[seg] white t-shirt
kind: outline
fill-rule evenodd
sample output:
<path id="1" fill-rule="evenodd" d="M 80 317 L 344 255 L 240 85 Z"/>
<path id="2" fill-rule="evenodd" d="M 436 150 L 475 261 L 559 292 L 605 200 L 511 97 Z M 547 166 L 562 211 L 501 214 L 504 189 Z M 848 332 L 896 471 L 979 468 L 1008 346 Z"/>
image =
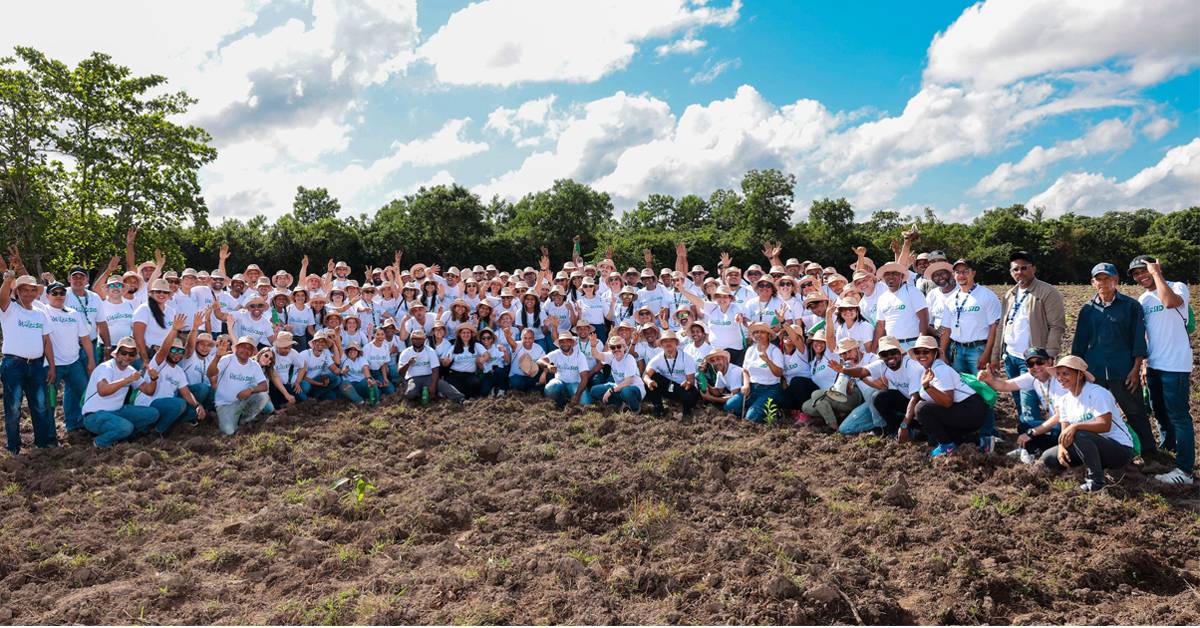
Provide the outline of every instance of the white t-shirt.
<path id="1" fill-rule="evenodd" d="M 864 368 L 868 370 L 872 379 L 883 378 L 890 389 L 898 391 L 906 397 L 910 397 L 917 390 L 912 387 L 914 383 L 919 384 L 924 368 L 918 363 L 907 356 L 902 356 L 902 361 L 899 367 L 895 370 L 890 369 L 882 359 L 876 359 L 866 364 Z"/>
<path id="2" fill-rule="evenodd" d="M 132 326 L 135 307 L 132 301 L 123 300 L 118 305 L 105 300 L 100 307 L 100 320 L 107 324 L 109 341 L 114 346 L 123 337 L 132 336 Z"/>
<path id="3" fill-rule="evenodd" d="M 1022 289 L 1018 286 L 1010 300 L 1009 309 L 1005 316 L 1007 317 L 1004 332 L 1005 352 L 1017 359 L 1023 359 L 1024 353 L 1030 346 L 1031 340 L 1029 317 L 1032 302 L 1030 299 L 1031 291 Z M 940 293 L 940 290 L 930 292 L 931 296 L 934 292 Z"/>
<path id="4" fill-rule="evenodd" d="M 85 415 L 101 411 L 114 411 L 123 407 L 128 388 L 134 384 L 129 384 L 106 396 L 100 395 L 97 390 L 98 383 L 103 380 L 111 384 L 126 378 L 138 372 L 131 365 L 122 370 L 118 368 L 115 359 L 111 359 L 97 366 L 93 371 L 89 379 L 85 392 L 84 400 L 81 412 Z"/>
<path id="5" fill-rule="evenodd" d="M 610 305 L 610 301 L 598 295 L 590 298 L 584 297 L 581 292 L 579 297 L 576 301 L 581 310 L 581 318 L 594 326 L 600 326 L 604 321 Z"/>
<path id="6" fill-rule="evenodd" d="M 735 364 L 730 363 L 724 373 L 717 371 L 717 378 L 713 385 L 716 388 L 723 388 L 730 391 L 740 390 L 744 383 L 744 377 L 742 368 Z"/>
<path id="7" fill-rule="evenodd" d="M 645 388 L 638 369 L 637 362 L 632 356 L 627 353 L 619 360 L 616 360 L 611 353 L 606 353 L 604 363 L 610 366 L 612 376 L 613 384 L 619 384 L 627 378 L 632 377 L 634 381 L 633 385 L 644 395 L 645 393 Z"/>
<path id="8" fill-rule="evenodd" d="M 185 372 L 189 385 L 203 383 L 208 384 L 207 371 L 208 367 L 216 357 L 216 351 L 212 351 L 206 356 L 201 356 L 198 352 L 194 352 L 192 356 L 184 359 L 179 364 L 180 368 Z"/>
<path id="9" fill-rule="evenodd" d="M 875 293 L 879 295 L 875 305 L 875 321 L 884 321 L 886 335 L 890 335 L 902 340 L 918 337 L 923 331 L 919 327 L 918 314 L 920 310 L 927 309 L 927 303 L 924 296 L 920 291 L 904 283 L 895 293 L 884 288 L 881 295 L 878 287 Z"/>
<path id="10" fill-rule="evenodd" d="M 935 288 L 929 291 L 926 297 L 929 308 L 929 316 L 930 324 L 935 328 L 940 329 L 946 320 L 945 315 L 945 303 L 949 293 L 944 293 L 941 288 Z"/>
<path id="11" fill-rule="evenodd" d="M 855 340 L 864 346 L 868 343 L 874 340 L 874 329 L 870 324 L 863 320 L 857 320 L 853 326 L 848 328 L 845 324 L 841 323 L 836 325 L 836 339 L 839 341 L 848 338 Z"/>
<path id="12" fill-rule="evenodd" d="M 749 300 L 742 306 L 746 319 L 755 322 L 761 322 L 772 324 L 777 318 L 776 312 L 783 307 L 782 301 L 777 297 L 773 296 L 768 301 L 764 302 L 758 297 Z"/>
<path id="13" fill-rule="evenodd" d="M 412 364 L 405 373 L 405 379 L 412 379 L 416 377 L 427 376 L 432 375 L 432 369 L 440 364 L 436 352 L 426 343 L 421 350 L 417 350 L 412 347 L 406 348 L 401 354 L 399 358 L 399 365 L 402 369 L 410 360 L 414 360 Z"/>
<path id="14" fill-rule="evenodd" d="M 363 372 L 364 367 L 369 368 L 369 364 L 365 357 L 360 354 L 357 358 L 353 359 L 348 357 L 344 357 L 340 367 L 346 369 L 346 373 L 342 376 L 343 381 L 349 383 L 364 381 L 366 378 Z"/>
<path id="15" fill-rule="evenodd" d="M 50 332 L 51 342 L 56 366 L 68 366 L 79 360 L 80 348 L 80 337 L 89 336 L 89 331 L 82 315 L 71 309 L 60 310 L 44 305 L 44 313 L 48 320 L 47 328 Z"/>
<path id="16" fill-rule="evenodd" d="M 299 353 L 306 371 L 305 376 L 310 379 L 315 379 L 328 374 L 333 363 L 333 356 L 331 350 L 324 350 L 318 355 L 310 348 Z"/>
<path id="17" fill-rule="evenodd" d="M 185 295 L 182 290 L 175 292 L 172 296 L 170 303 L 176 313 L 185 315 L 184 331 L 190 331 L 196 313 L 200 308 L 199 304 L 197 303 L 195 289 Z"/>
<path id="18" fill-rule="evenodd" d="M 1102 435 L 1126 447 L 1132 447 L 1132 441 L 1122 413 L 1111 392 L 1096 384 L 1086 381 L 1078 397 L 1068 392 L 1060 396 L 1057 405 L 1060 421 L 1068 425 L 1092 420 L 1106 413 L 1110 413 L 1112 418 L 1112 427 Z"/>
<path id="19" fill-rule="evenodd" d="M 587 360 L 576 347 L 569 356 L 560 349 L 556 349 L 545 356 L 556 368 L 554 379 L 567 384 L 581 383 L 581 375 L 589 370 Z"/>
<path id="20" fill-rule="evenodd" d="M 991 289 L 975 284 L 970 291 L 963 291 L 960 287 L 945 298 L 944 304 L 942 327 L 950 329 L 950 338 L 957 342 L 975 342 L 987 339 L 990 325 L 998 321 L 1001 314 L 1002 304 Z"/>
<path id="21" fill-rule="evenodd" d="M 708 355 L 714 351 L 713 346 L 706 341 L 697 347 L 694 342 L 688 342 L 681 347 L 681 350 L 685 352 L 694 359 L 697 363 L 701 363 Z"/>
<path id="22" fill-rule="evenodd" d="M 271 341 L 270 337 L 275 333 L 271 319 L 265 313 L 256 321 L 248 311 L 238 311 L 231 314 L 234 325 L 234 337 L 249 336 L 254 340 L 259 347 L 270 345 Z"/>
<path id="23" fill-rule="evenodd" d="M 83 295 L 77 295 L 73 289 L 68 289 L 65 301 L 65 306 L 78 312 L 84 319 L 85 324 L 89 330 L 89 337 L 93 340 L 97 339 L 96 323 L 99 319 L 100 305 L 103 300 L 99 295 L 85 288 Z"/>
<path id="24" fill-rule="evenodd" d="M 829 361 L 830 357 L 835 355 L 829 350 L 827 350 L 816 359 L 811 361 L 812 374 L 810 379 L 817 385 L 819 389 L 824 390 L 830 388 L 835 382 L 839 374 L 829 366 Z"/>
<path id="25" fill-rule="evenodd" d="M 301 369 L 305 367 L 306 361 L 302 354 L 293 347 L 285 356 L 277 350 L 275 352 L 275 358 L 274 369 L 280 381 L 286 385 L 290 385 L 294 383 Z"/>
<path id="26" fill-rule="evenodd" d="M 168 361 L 160 363 L 156 361 L 153 366 L 158 373 L 157 385 L 152 395 L 140 391 L 134 400 L 134 406 L 144 407 L 148 406 L 155 400 L 175 397 L 179 389 L 188 385 L 187 374 L 177 365 L 172 365 Z M 139 387 L 143 384 L 147 383 L 151 380 L 148 375 L 144 375 L 138 383 Z"/>
<path id="27" fill-rule="evenodd" d="M 670 297 L 665 289 L 661 285 L 658 285 L 652 290 L 644 288 L 638 289 L 638 296 L 635 302 L 635 310 L 643 306 L 647 306 L 655 316 L 658 316 L 660 311 L 669 306 Z"/>
<path id="28" fill-rule="evenodd" d="M 391 363 L 391 344 L 385 341 L 381 346 L 376 346 L 374 342 L 369 343 L 363 347 L 363 354 L 367 361 L 372 371 L 379 371 Z"/>
<path id="29" fill-rule="evenodd" d="M 959 373 L 940 359 L 936 359 L 931 367 L 935 377 L 930 385 L 943 392 L 953 390 L 953 402 L 957 403 L 972 395 L 974 391 L 961 380 Z M 924 372 L 924 368 L 913 371 L 913 379 L 910 385 L 910 390 L 920 391 L 921 400 L 932 401 L 927 391 L 923 389 L 920 382 Z"/>
<path id="30" fill-rule="evenodd" d="M 1048 419 L 1056 411 L 1058 399 L 1067 392 L 1058 382 L 1056 378 L 1052 376 L 1045 383 L 1038 381 L 1029 371 L 1019 375 L 1010 381 L 1023 391 L 1035 391 L 1039 399 L 1042 419 Z"/>
<path id="31" fill-rule="evenodd" d="M 8 308 L 0 314 L 0 327 L 3 333 L 2 352 L 24 358 L 32 359 L 44 356 L 43 337 L 51 334 L 46 314 L 36 305 L 30 309 L 25 309 L 16 300 L 8 303 Z"/>
<path id="32" fill-rule="evenodd" d="M 490 349 L 486 349 L 489 356 L 488 362 L 484 364 L 483 371 L 488 374 L 494 370 L 504 368 L 505 364 L 505 354 L 501 347 L 501 343 L 495 342 Z"/>
<path id="33" fill-rule="evenodd" d="M 311 308 L 306 305 L 302 308 L 298 308 L 293 304 L 286 307 L 287 328 L 295 337 L 303 337 L 308 335 L 307 327 L 311 325 L 316 325 L 315 316 Z"/>
<path id="34" fill-rule="evenodd" d="M 512 360 L 509 371 L 510 375 L 525 375 L 519 366 L 520 360 L 522 355 L 527 354 L 535 362 L 546 354 L 539 344 L 534 343 L 530 349 L 525 349 L 524 344 L 519 342 L 515 350 L 512 351 Z"/>
<path id="35" fill-rule="evenodd" d="M 167 334 L 172 324 L 175 312 L 169 301 L 163 308 L 163 325 L 159 325 L 154 317 L 147 302 L 138 306 L 134 313 L 134 323 L 141 323 L 146 324 L 144 340 L 147 351 L 152 347 L 161 345 Z M 119 338 L 113 340 L 114 344 Z"/>
<path id="36" fill-rule="evenodd" d="M 795 377 L 810 377 L 812 371 L 805 351 L 797 349 L 788 354 L 781 353 L 783 358 L 784 380 L 785 384 Z"/>
<path id="37" fill-rule="evenodd" d="M 1180 282 L 1167 282 L 1169 289 L 1182 298 L 1182 304 L 1174 308 L 1166 309 L 1154 290 L 1145 292 L 1138 298 L 1144 310 L 1149 352 L 1148 367 L 1163 371 L 1176 372 L 1191 372 L 1193 367 L 1193 358 L 1190 339 L 1186 331 L 1187 307 L 1189 300 L 1189 291 L 1186 285 Z"/>
<path id="38" fill-rule="evenodd" d="M 450 370 L 463 373 L 474 373 L 478 371 L 477 359 L 485 350 L 482 344 L 476 343 L 473 349 L 469 344 L 464 343 L 463 348 L 461 353 L 454 353 L 453 347 L 448 355 L 451 359 Z"/>
<path id="39" fill-rule="evenodd" d="M 214 404 L 218 406 L 230 405 L 238 401 L 237 396 L 243 390 L 254 387 L 267 380 L 261 366 L 257 362 L 253 356 L 244 363 L 239 362 L 236 355 L 231 353 L 222 357 L 218 362 L 218 378 L 215 391 Z"/>
<path id="40" fill-rule="evenodd" d="M 684 383 L 689 375 L 694 375 L 697 370 L 697 365 L 695 360 L 685 352 L 677 350 L 675 358 L 668 359 L 663 351 L 653 357 L 646 365 L 646 371 L 653 370 L 675 383 L 680 384 Z"/>
<path id="41" fill-rule="evenodd" d="M 742 366 L 743 370 L 750 372 L 750 379 L 752 384 L 771 385 L 781 383 L 781 378 L 777 376 L 771 371 L 756 344 L 747 347 Z M 784 363 L 782 352 L 774 344 L 768 344 L 765 354 L 776 366 L 782 367 Z"/>
<path id="42" fill-rule="evenodd" d="M 711 302 L 705 302 L 704 307 L 705 320 L 711 342 L 714 348 L 742 350 L 744 343 L 743 329 L 736 319 L 742 312 L 741 308 L 735 303 L 731 303 L 727 311 L 721 312 L 719 305 Z"/>

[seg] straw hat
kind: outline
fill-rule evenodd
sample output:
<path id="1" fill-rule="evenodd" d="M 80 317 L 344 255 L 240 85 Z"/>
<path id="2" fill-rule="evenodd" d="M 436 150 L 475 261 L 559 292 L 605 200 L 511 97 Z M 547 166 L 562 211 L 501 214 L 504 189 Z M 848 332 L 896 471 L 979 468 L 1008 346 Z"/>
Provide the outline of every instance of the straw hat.
<path id="1" fill-rule="evenodd" d="M 1073 355 L 1064 355 L 1055 364 L 1056 367 L 1063 367 L 1070 368 L 1083 373 L 1089 382 L 1094 382 L 1096 377 L 1088 371 L 1088 366 L 1085 360 L 1080 357 Z"/>

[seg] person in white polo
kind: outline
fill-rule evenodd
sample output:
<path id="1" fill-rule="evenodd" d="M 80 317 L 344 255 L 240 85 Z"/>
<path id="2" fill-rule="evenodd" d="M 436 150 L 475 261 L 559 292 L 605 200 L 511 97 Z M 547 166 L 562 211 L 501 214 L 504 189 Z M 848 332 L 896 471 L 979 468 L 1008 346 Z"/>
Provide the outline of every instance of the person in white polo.
<path id="1" fill-rule="evenodd" d="M 257 348 L 257 341 L 251 336 L 241 336 L 231 349 L 227 340 L 218 346 L 218 358 L 209 366 L 208 375 L 213 381 L 215 391 L 214 397 L 219 429 L 226 435 L 234 434 L 239 426 L 254 421 L 266 406 L 269 400 L 267 379 L 262 368 L 254 358 Z"/>
<path id="2" fill-rule="evenodd" d="M 83 314 L 66 306 L 67 287 L 56 281 L 47 287 L 47 304 L 40 306 L 46 316 L 53 350 L 56 376 L 49 384 L 56 391 L 59 382 L 63 385 L 62 404 L 66 431 L 83 429 L 81 408 L 83 395 L 87 385 L 88 378 L 96 365 L 93 353 L 89 327 Z M 53 423 L 57 403 L 46 403 L 47 422 Z"/>
<path id="3" fill-rule="evenodd" d="M 921 292 L 906 281 L 908 270 L 899 263 L 890 262 L 883 265 L 878 271 L 888 289 L 880 294 L 875 302 L 875 311 L 876 328 L 874 340 L 877 347 L 879 339 L 885 335 L 895 337 L 903 349 L 911 348 L 916 340 L 927 327 L 929 313 L 925 297 Z M 863 315 L 870 317 L 869 312 L 864 310 Z M 860 310 L 863 310 L 862 300 L 860 302 Z"/>
<path id="4" fill-rule="evenodd" d="M 40 287 L 32 276 L 24 275 L 16 279 L 0 258 L 0 271 L 4 272 L 3 284 L 0 288 L 0 326 L 3 332 L 3 359 L 0 376 L 3 382 L 5 422 L 8 451 L 15 455 L 21 449 L 20 426 L 20 412 L 22 395 L 26 399 L 32 419 L 36 448 L 57 446 L 55 426 L 52 420 L 47 420 L 46 384 L 55 379 L 54 354 L 47 317 L 34 303 L 40 292 Z M 15 289 L 16 299 L 11 298 Z"/>
<path id="5" fill-rule="evenodd" d="M 131 366 L 138 356 L 137 344 L 132 337 L 125 337 L 117 341 L 112 358 L 96 367 L 89 380 L 82 411 L 84 426 L 96 436 L 94 443 L 96 447 L 107 447 L 150 430 L 159 419 L 158 411 L 150 407 L 139 407 L 125 402 L 129 389 L 142 380 L 143 374 Z"/>

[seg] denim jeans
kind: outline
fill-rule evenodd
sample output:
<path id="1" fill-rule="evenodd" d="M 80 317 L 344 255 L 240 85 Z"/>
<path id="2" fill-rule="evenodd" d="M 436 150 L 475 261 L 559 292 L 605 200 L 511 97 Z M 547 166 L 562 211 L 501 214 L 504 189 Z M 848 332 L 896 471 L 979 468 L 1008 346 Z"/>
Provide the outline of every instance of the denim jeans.
<path id="1" fill-rule="evenodd" d="M 63 392 L 61 398 L 63 409 L 65 429 L 69 431 L 83 428 L 82 421 L 82 402 L 88 381 L 88 376 L 86 368 L 86 356 L 66 366 L 56 366 L 56 376 L 53 386 L 63 383 Z M 47 420 L 50 424 L 54 423 L 55 408 L 47 406 Z"/>
<path id="2" fill-rule="evenodd" d="M 351 382 L 343 381 L 339 388 L 340 393 L 342 397 L 355 404 L 363 404 L 369 399 L 371 387 L 365 379 L 357 382 Z"/>
<path id="3" fill-rule="evenodd" d="M 1018 434 L 1041 424 L 1045 420 L 1041 415 L 1041 406 L 1039 396 L 1035 390 L 1011 392 L 1015 408 L 1018 410 Z M 1011 379 L 1028 372 L 1028 368 L 1024 360 L 1010 355 L 1006 353 L 1004 357 L 1004 366 L 1007 377 Z"/>
<path id="4" fill-rule="evenodd" d="M 619 407 L 623 405 L 627 407 L 631 412 L 635 413 L 639 412 L 642 398 L 641 390 L 635 385 L 626 387 L 613 393 L 609 398 L 608 405 Z M 590 387 L 589 394 L 592 400 L 600 404 L 604 394 L 616 386 L 611 383 L 605 383 Z"/>
<path id="5" fill-rule="evenodd" d="M 965 347 L 952 341 L 949 348 L 954 357 L 951 365 L 958 373 L 974 375 L 978 374 L 978 361 L 986 348 L 986 344 L 982 344 L 972 347 Z M 999 436 L 996 427 L 996 420 L 994 408 L 985 404 L 986 412 L 983 425 L 979 431 L 981 437 Z"/>
<path id="6" fill-rule="evenodd" d="M 174 424 L 181 418 L 190 407 L 181 397 L 170 397 L 157 399 L 151 402 L 149 407 L 155 409 L 158 413 L 158 419 L 155 426 L 155 430 L 160 434 L 166 434 Z"/>
<path id="7" fill-rule="evenodd" d="M 96 447 L 109 447 L 116 443 L 141 434 L 151 429 L 159 419 L 159 412 L 154 407 L 140 407 L 127 404 L 114 411 L 102 411 L 90 413 L 83 417 L 84 426 L 91 432 L 96 435 L 95 442 Z"/>
<path id="8" fill-rule="evenodd" d="M 781 403 L 783 389 L 780 384 L 764 385 L 751 383 L 749 397 L 745 404 L 746 410 L 744 418 L 753 422 L 762 423 L 767 420 L 767 402 L 771 399 L 776 410 L 776 419 L 782 419 L 781 414 L 783 410 Z M 741 416 L 743 401 L 743 395 L 740 391 L 726 401 L 725 410 L 732 414 Z"/>
<path id="9" fill-rule="evenodd" d="M 492 371 L 484 373 L 482 380 L 482 386 L 480 390 L 481 397 L 487 397 L 495 390 L 505 390 L 508 386 L 508 377 L 505 367 L 495 367 Z"/>
<path id="10" fill-rule="evenodd" d="M 388 384 L 385 386 L 380 386 L 379 389 L 380 395 L 393 394 L 396 390 L 395 383 L 397 380 L 392 378 L 391 372 L 389 370 L 388 377 Z M 370 371 L 371 377 L 375 379 L 376 381 L 381 382 L 383 377 L 382 369 Z"/>
<path id="11" fill-rule="evenodd" d="M 420 399 L 422 390 L 431 386 L 432 382 L 432 375 L 410 377 L 406 381 L 403 395 L 406 399 L 413 400 Z M 439 377 L 437 384 L 436 391 L 439 397 L 445 398 L 456 403 L 462 403 L 465 398 L 463 394 L 443 378 Z"/>
<path id="12" fill-rule="evenodd" d="M 885 427 L 885 421 L 874 406 L 873 401 L 875 397 L 880 391 L 868 386 L 863 394 L 863 403 L 853 409 L 850 413 L 838 426 L 838 431 L 843 434 L 854 434 L 869 431 L 875 428 L 881 428 Z"/>
<path id="13" fill-rule="evenodd" d="M 555 378 L 547 382 L 544 391 L 545 396 L 553 400 L 559 408 L 563 408 L 579 389 L 581 383 L 565 383 Z M 586 389 L 580 396 L 579 405 L 587 405 L 591 403 L 591 398 Z"/>
<path id="14" fill-rule="evenodd" d="M 1195 438 L 1194 427 L 1189 410 L 1189 389 L 1191 373 L 1165 371 L 1147 368 L 1147 383 L 1150 394 L 1151 405 L 1163 436 L 1163 449 L 1175 451 L 1176 467 L 1189 474 L 1194 473 L 1195 459 Z"/>
<path id="15" fill-rule="evenodd" d="M 47 368 L 41 359 L 30 361 L 5 355 L 0 365 L 0 379 L 3 383 L 4 391 L 4 413 L 7 442 L 6 447 L 13 454 L 19 453 L 21 447 L 20 428 L 20 415 L 22 392 L 28 404 L 34 432 L 35 447 L 52 447 L 57 445 L 56 429 L 52 416 L 46 408 L 46 382 Z"/>
<path id="16" fill-rule="evenodd" d="M 264 411 L 269 402 L 269 395 L 265 392 L 251 394 L 243 399 L 216 408 L 219 430 L 229 436 L 235 433 L 239 426 L 252 422 Z"/>
<path id="17" fill-rule="evenodd" d="M 207 383 L 202 382 L 188 385 L 188 389 L 199 404 L 209 410 L 215 410 L 214 401 L 214 389 Z M 197 417 L 194 409 L 189 405 L 188 409 L 184 413 L 184 419 L 194 423 Z"/>
<path id="18" fill-rule="evenodd" d="M 342 379 L 338 376 L 331 373 L 320 376 L 328 379 L 326 385 L 315 385 L 311 384 L 307 381 L 301 382 L 301 390 L 305 397 L 322 400 L 329 400 L 336 399 Z M 318 381 L 320 378 L 310 378 Z"/>
<path id="19" fill-rule="evenodd" d="M 529 377 L 523 374 L 514 374 L 509 376 L 508 381 L 508 386 L 510 390 L 519 391 L 533 391 L 538 388 L 537 379 Z"/>

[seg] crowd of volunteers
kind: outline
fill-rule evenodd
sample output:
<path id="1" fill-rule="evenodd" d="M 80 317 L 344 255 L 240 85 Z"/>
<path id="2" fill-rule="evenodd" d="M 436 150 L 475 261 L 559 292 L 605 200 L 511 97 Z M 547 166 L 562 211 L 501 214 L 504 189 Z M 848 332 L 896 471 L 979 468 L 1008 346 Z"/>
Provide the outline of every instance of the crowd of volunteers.
<path id="1" fill-rule="evenodd" d="M 348 264 L 330 260 L 322 272 L 312 272 L 306 255 L 295 276 L 283 269 L 268 275 L 255 263 L 231 275 L 224 246 L 216 270 L 166 270 L 163 255 L 137 265 L 131 229 L 123 274 L 116 256 L 94 280 L 84 268 L 71 268 L 64 284 L 51 276 L 31 277 L 15 248 L 0 263 L 4 409 L 8 451 L 20 452 L 22 399 L 26 400 L 36 447 L 55 447 L 59 405 L 66 431 L 88 430 L 99 447 L 213 417 L 224 434 L 313 398 L 371 405 L 393 396 L 424 404 L 442 398 L 458 404 L 516 393 L 547 396 L 559 406 L 597 404 L 663 416 L 676 403 L 685 417 L 705 403 L 753 422 L 790 424 L 927 441 L 936 458 L 969 441 L 990 454 L 997 441 L 994 406 L 998 392 L 1011 392 L 1019 415 L 1014 457 L 1051 468 L 1086 466 L 1085 492 L 1104 487 L 1106 469 L 1119 469 L 1138 457 L 1170 469 L 1154 477 L 1170 484 L 1192 484 L 1196 446 L 1189 404 L 1192 317 L 1186 284 L 1166 280 L 1155 259 L 1140 255 L 1128 264 L 1128 277 L 1145 290 L 1136 300 L 1118 292 L 1119 271 L 1112 263 L 1098 263 L 1090 275 L 1096 295 L 1080 309 L 1070 348 L 1062 346 L 1066 323 L 1062 294 L 1036 277 L 1035 259 L 1023 251 L 1010 255 L 1011 286 L 1003 296 L 975 283 L 976 267 L 968 258 L 950 262 L 942 251 L 914 254 L 912 230 L 893 246 L 894 260 L 877 265 L 861 247 L 847 272 L 812 261 L 782 258 L 779 244 L 763 245 L 765 263 L 740 267 L 725 253 L 712 271 L 689 260 L 686 246 L 678 244 L 673 265 L 656 271 L 653 256 L 644 250 L 644 267 L 619 270 L 609 254 L 593 265 L 577 256 L 554 269 L 544 248 L 538 268 L 402 266 L 400 251 L 389 266 L 364 268 L 355 280 Z"/>

